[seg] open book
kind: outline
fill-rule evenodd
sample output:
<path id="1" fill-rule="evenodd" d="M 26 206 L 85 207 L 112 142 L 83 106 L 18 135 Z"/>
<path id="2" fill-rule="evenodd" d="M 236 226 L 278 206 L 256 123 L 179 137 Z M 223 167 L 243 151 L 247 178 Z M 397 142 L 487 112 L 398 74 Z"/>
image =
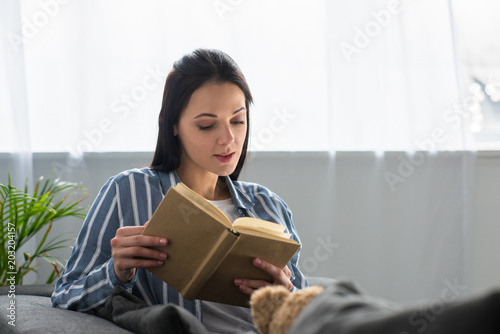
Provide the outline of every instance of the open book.
<path id="1" fill-rule="evenodd" d="M 232 224 L 222 211 L 182 183 L 178 183 L 175 187 L 170 188 L 142 233 L 146 235 L 161 236 L 169 239 L 167 246 L 155 248 L 169 254 L 162 266 L 149 268 L 152 273 L 180 292 L 183 297 L 189 300 L 199 299 L 240 306 L 248 307 L 249 296 L 240 291 L 234 284 L 234 278 L 272 280 L 268 274 L 253 265 L 252 260 L 257 257 L 282 268 L 287 264 L 301 245 L 293 240 L 282 225 L 253 218 L 243 217 L 239 218 Z"/>

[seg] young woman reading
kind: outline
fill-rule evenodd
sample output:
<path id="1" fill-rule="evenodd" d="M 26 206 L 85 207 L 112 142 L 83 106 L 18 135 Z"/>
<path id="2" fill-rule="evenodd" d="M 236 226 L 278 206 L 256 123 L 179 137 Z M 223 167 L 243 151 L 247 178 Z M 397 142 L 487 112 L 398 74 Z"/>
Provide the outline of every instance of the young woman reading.
<path id="1" fill-rule="evenodd" d="M 54 307 L 83 311 L 87 311 L 103 305 L 114 287 L 119 284 L 151 305 L 170 303 L 184 307 L 201 320 L 210 332 L 255 331 L 249 309 L 198 300 L 192 301 L 182 299 L 179 293 L 145 269 L 168 261 L 168 255 L 150 247 L 168 245 L 169 239 L 140 235 L 146 224 L 170 187 L 182 182 L 221 209 L 232 221 L 241 216 L 250 216 L 284 225 L 294 240 L 300 242 L 287 205 L 276 195 L 261 185 L 237 181 L 245 161 L 249 139 L 249 114 L 252 97 L 245 79 L 236 63 L 221 51 L 200 49 L 177 60 L 167 78 L 159 118 L 159 131 L 157 145 L 151 167 L 125 171 L 109 179 L 97 196 L 86 218 L 66 267 L 57 283 L 52 299 Z M 307 285 L 307 281 L 298 268 L 299 251 L 283 269 L 256 258 L 253 264 L 273 277 L 272 282 L 238 277 L 233 282 L 244 293 L 250 295 L 259 288 L 270 285 L 281 285 L 290 290 L 299 289 Z"/>

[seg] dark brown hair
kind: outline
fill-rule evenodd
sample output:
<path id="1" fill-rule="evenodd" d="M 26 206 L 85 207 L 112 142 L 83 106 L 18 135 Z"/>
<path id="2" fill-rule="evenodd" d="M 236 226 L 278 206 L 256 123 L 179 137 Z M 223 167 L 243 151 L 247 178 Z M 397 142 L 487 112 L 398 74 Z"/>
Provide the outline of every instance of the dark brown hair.
<path id="1" fill-rule="evenodd" d="M 239 67 L 234 60 L 222 51 L 210 49 L 198 49 L 186 55 L 174 63 L 173 68 L 167 76 L 159 118 L 159 130 L 156 148 L 151 166 L 153 169 L 164 172 L 170 172 L 177 169 L 180 165 L 181 150 L 179 140 L 174 134 L 174 125 L 178 123 L 181 113 L 185 109 L 194 91 L 207 82 L 222 83 L 231 83 L 237 86 L 243 91 L 245 98 L 245 105 L 247 112 L 247 131 L 239 161 L 234 171 L 229 177 L 233 180 L 237 180 L 246 159 L 249 137 L 249 107 L 253 100 L 246 80 Z"/>

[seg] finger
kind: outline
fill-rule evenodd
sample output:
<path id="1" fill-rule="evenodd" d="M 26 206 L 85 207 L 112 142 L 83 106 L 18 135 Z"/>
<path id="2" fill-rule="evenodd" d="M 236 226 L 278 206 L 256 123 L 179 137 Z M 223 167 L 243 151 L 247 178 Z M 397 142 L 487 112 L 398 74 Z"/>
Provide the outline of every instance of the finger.
<path id="1" fill-rule="evenodd" d="M 292 274 L 289 268 L 287 267 L 289 266 L 286 266 L 282 269 L 286 276 L 287 277 L 290 279 L 292 275 Z"/>
<path id="2" fill-rule="evenodd" d="M 241 291 L 246 294 L 248 295 L 252 295 L 256 290 L 244 285 L 240 285 L 239 287 L 240 291 Z"/>
<path id="3" fill-rule="evenodd" d="M 143 246 L 147 247 L 162 246 L 166 246 L 168 243 L 168 239 L 161 237 L 141 235 L 118 236 L 118 231 L 117 236 L 111 240 L 111 247 L 122 247 Z"/>
<path id="4" fill-rule="evenodd" d="M 290 272 L 290 277 L 280 268 L 270 263 L 257 258 L 254 259 L 254 264 L 261 269 L 273 277 L 274 280 L 274 284 L 281 285 L 285 286 L 289 290 L 293 289 L 293 285 L 290 280 L 291 274 Z"/>
<path id="5" fill-rule="evenodd" d="M 272 284 L 266 281 L 262 280 L 240 279 L 236 279 L 235 281 L 235 285 L 239 287 L 240 290 L 246 294 L 250 295 L 255 291 L 263 287 L 272 285 Z"/>
<path id="6" fill-rule="evenodd" d="M 163 261 L 169 256 L 165 253 L 160 251 L 145 247 L 133 246 L 134 247 L 129 247 L 113 249 L 112 256 L 117 259 L 143 259 L 147 260 L 149 259 L 154 260 L 158 260 Z"/>
<path id="7" fill-rule="evenodd" d="M 282 269 L 270 263 L 260 259 L 256 258 L 253 261 L 254 265 L 255 265 L 259 268 L 267 273 L 276 280 L 281 281 L 287 280 L 287 278 L 285 274 Z"/>
<path id="8" fill-rule="evenodd" d="M 241 283 L 239 284 L 234 283 L 239 286 L 245 286 L 254 289 L 258 289 L 267 286 L 271 285 L 273 284 L 269 282 L 264 280 L 243 279 L 240 279 Z"/>
<path id="9" fill-rule="evenodd" d="M 116 230 L 116 236 L 125 236 L 136 235 L 140 235 L 144 229 L 144 226 L 125 226 Z"/>
<path id="10" fill-rule="evenodd" d="M 126 271 L 135 268 L 140 268 L 157 267 L 163 265 L 164 261 L 163 261 L 148 259 L 124 258 L 126 259 L 121 259 L 120 261 L 116 261 L 115 266 L 115 268 L 119 271 Z"/>

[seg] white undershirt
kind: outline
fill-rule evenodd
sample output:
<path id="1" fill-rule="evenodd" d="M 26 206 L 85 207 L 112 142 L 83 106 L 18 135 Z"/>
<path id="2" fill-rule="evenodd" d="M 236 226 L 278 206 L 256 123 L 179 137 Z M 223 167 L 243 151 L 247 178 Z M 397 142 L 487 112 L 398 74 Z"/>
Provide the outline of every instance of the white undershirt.
<path id="1" fill-rule="evenodd" d="M 206 301 L 202 301 L 203 323 L 210 333 L 257 333 L 257 329 L 253 326 L 250 308 L 241 307 Z M 221 210 L 229 219 L 232 223 L 238 217 L 236 210 L 231 198 L 225 200 L 209 201 Z"/>

